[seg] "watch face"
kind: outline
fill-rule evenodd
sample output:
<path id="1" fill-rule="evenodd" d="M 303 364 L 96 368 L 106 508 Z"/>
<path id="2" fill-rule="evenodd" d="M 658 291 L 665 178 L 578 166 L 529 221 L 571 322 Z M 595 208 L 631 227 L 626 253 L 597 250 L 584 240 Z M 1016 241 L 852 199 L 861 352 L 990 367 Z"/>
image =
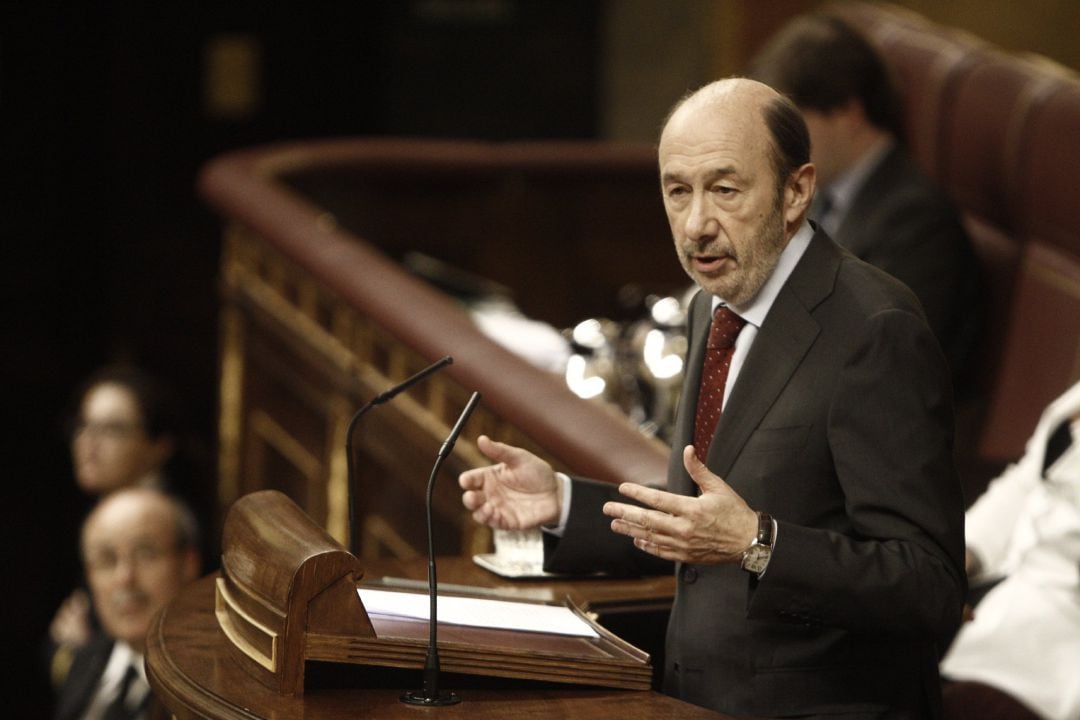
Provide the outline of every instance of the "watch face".
<path id="1" fill-rule="evenodd" d="M 752 545 L 744 554 L 741 565 L 742 569 L 756 573 L 761 573 L 766 567 L 771 556 L 771 548 L 763 545 Z"/>

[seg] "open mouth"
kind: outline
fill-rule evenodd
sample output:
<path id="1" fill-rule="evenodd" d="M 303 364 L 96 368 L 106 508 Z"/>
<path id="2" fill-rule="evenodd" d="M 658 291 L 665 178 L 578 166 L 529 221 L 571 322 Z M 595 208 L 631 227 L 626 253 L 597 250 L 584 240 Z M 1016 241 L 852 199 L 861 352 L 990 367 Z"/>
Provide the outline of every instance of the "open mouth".
<path id="1" fill-rule="evenodd" d="M 707 274 L 720 272 L 724 267 L 726 263 L 732 261 L 731 257 L 727 255 L 700 255 L 692 257 L 693 266 L 700 272 Z"/>

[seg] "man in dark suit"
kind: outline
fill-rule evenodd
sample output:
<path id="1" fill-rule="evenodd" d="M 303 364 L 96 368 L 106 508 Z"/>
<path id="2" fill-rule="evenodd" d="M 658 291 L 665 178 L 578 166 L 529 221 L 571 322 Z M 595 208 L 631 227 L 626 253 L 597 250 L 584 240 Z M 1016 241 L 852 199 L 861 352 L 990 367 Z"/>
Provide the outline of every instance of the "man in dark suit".
<path id="1" fill-rule="evenodd" d="M 546 462 L 527 451 L 480 437 L 479 449 L 498 464 L 462 473 L 463 502 L 477 521 L 508 530 L 547 525 L 545 563 L 553 571 L 641 572 L 674 561 L 678 585 L 668 629 L 663 689 L 677 697 L 729 713 L 763 717 L 928 718 L 940 715 L 939 645 L 960 623 L 964 592 L 962 495 L 951 462 L 952 409 L 947 367 L 914 297 L 900 282 L 848 253 L 805 220 L 816 182 L 806 127 L 796 107 L 769 87 L 750 80 L 728 79 L 706 86 L 677 105 L 661 134 L 659 156 L 663 197 L 678 256 L 690 276 L 702 287 L 689 312 L 687 368 L 666 491 L 632 484 L 613 486 L 555 474 Z M 715 329 L 734 323 L 734 344 Z"/>
<path id="2" fill-rule="evenodd" d="M 103 630 L 77 651 L 57 698 L 54 720 L 143 720 L 160 714 L 152 700 L 143 662 L 147 634 L 153 617 L 184 584 L 198 576 L 199 560 L 196 524 L 189 510 L 178 500 L 150 487 L 119 490 L 101 501 L 87 518 L 82 528 L 81 545 L 84 566 L 95 610 Z"/>
<path id="3" fill-rule="evenodd" d="M 864 37 L 836 17 L 812 14 L 796 17 L 776 34 L 753 58 L 749 75 L 788 95 L 802 110 L 810 132 L 819 190 L 809 214 L 842 246 L 905 283 L 918 296 L 931 327 L 945 351 L 957 389 L 965 395 L 969 363 L 982 320 L 982 300 L 977 258 L 955 210 L 946 194 L 914 165 L 902 145 L 902 109 L 885 62 Z"/>

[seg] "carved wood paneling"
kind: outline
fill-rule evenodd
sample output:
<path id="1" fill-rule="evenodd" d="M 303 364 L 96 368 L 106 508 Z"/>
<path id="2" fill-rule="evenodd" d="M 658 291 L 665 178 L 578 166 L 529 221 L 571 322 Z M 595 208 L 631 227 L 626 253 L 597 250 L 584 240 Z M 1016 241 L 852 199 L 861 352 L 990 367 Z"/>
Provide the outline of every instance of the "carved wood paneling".
<path id="1" fill-rule="evenodd" d="M 520 244 L 544 251 L 528 255 L 544 265 L 516 264 L 511 275 L 520 279 L 559 278 L 559 288 L 581 287 L 585 298 L 597 290 L 585 279 L 603 264 L 608 283 L 629 264 L 648 274 L 659 251 L 679 274 L 668 239 L 655 233 L 655 194 L 652 152 L 591 145 L 485 146 L 359 141 L 245 151 L 213 162 L 202 175 L 202 194 L 228 218 L 222 263 L 220 500 L 223 510 L 243 494 L 262 488 L 281 489 L 343 544 L 349 535 L 345 435 L 352 413 L 374 396 L 449 353 L 455 364 L 364 416 L 354 436 L 357 495 L 354 499 L 362 556 L 410 558 L 426 551 L 423 504 L 427 480 L 439 446 L 474 390 L 484 395 L 442 471 L 434 496 L 435 542 L 441 553 L 489 552 L 490 532 L 477 526 L 461 506 L 456 474 L 487 462 L 473 444 L 480 433 L 530 449 L 560 469 L 578 471 L 606 481 L 663 482 L 668 448 L 638 433 L 620 412 L 576 398 L 559 378 L 532 367 L 480 333 L 454 301 L 408 273 L 363 238 L 364 229 L 387 230 L 398 244 L 432 226 L 434 208 L 448 213 L 428 235 L 461 255 L 508 267 L 515 224 L 523 234 Z M 286 176 L 331 203 L 323 208 L 283 180 Z M 441 191 L 459 186 L 468 206 L 448 205 Z M 433 179 L 440 191 L 426 195 L 416 189 Z M 529 286 L 527 295 L 542 299 L 545 289 Z M 570 273 L 579 273 L 583 282 L 565 283 Z M 482 228 L 501 228 L 494 241 Z M 626 247 L 649 249 L 625 256 Z M 571 263 L 559 260 L 572 247 Z M 544 218 L 540 227 L 525 218 Z M 535 195 L 547 193 L 551 205 Z"/>

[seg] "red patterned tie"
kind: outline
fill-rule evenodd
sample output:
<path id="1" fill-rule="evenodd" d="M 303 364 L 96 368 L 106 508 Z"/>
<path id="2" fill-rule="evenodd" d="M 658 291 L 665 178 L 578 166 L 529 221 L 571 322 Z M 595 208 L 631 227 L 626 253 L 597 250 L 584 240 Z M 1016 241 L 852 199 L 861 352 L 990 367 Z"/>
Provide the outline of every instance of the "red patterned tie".
<path id="1" fill-rule="evenodd" d="M 697 457 L 704 463 L 722 408 L 726 381 L 736 338 L 746 322 L 726 306 L 718 306 L 714 313 L 707 344 L 698 399 L 693 442 Z"/>

